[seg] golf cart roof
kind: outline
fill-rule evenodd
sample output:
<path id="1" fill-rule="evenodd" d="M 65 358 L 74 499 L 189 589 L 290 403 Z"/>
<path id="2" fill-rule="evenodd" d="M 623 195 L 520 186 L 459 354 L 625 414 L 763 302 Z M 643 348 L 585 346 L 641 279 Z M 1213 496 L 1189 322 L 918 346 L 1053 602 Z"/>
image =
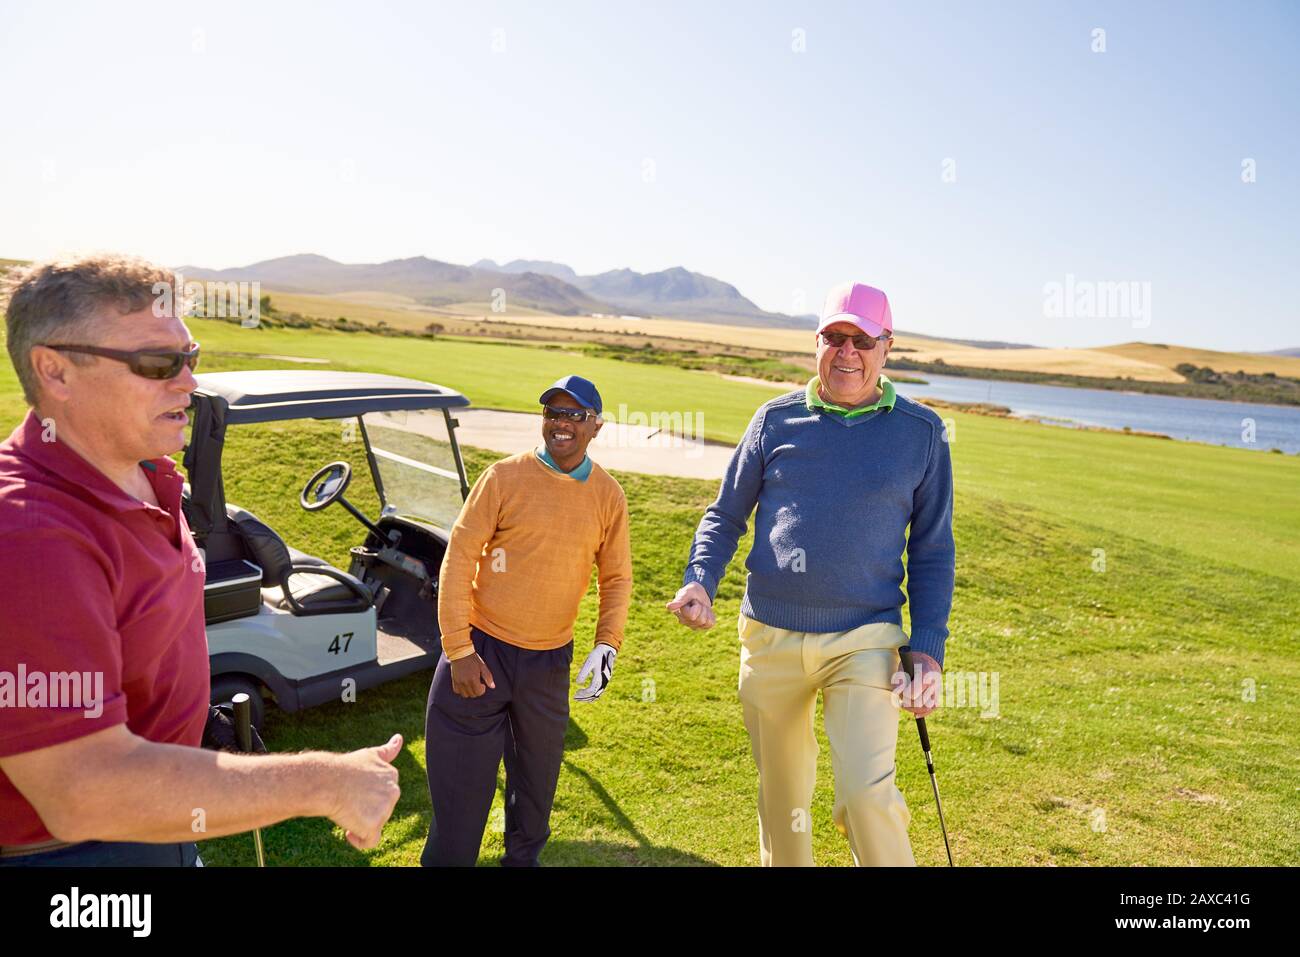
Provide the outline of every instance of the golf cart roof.
<path id="1" fill-rule="evenodd" d="M 429 382 L 376 373 L 305 370 L 263 370 L 197 374 L 198 392 L 222 397 L 229 407 L 224 420 L 228 424 L 258 423 L 305 418 L 350 418 L 369 412 L 453 408 L 469 405 L 469 400 L 458 392 Z"/>

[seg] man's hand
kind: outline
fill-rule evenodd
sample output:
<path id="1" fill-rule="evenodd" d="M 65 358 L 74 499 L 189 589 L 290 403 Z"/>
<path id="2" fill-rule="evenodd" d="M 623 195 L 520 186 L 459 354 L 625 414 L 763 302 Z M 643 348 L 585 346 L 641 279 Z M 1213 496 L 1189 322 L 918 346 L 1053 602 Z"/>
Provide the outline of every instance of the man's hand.
<path id="1" fill-rule="evenodd" d="M 363 850 L 378 846 L 382 833 L 382 828 L 390 816 L 400 795 L 397 769 L 391 764 L 402 749 L 403 741 L 401 734 L 396 734 L 383 746 L 362 749 L 338 756 L 340 776 L 336 790 L 338 805 L 329 818 L 344 829 L 346 838 L 354 847 Z"/>
<path id="2" fill-rule="evenodd" d="M 191 809 L 204 809 L 206 822 L 204 838 L 223 837 L 297 817 L 327 817 L 344 829 L 351 844 L 360 849 L 375 847 L 398 798 L 398 771 L 392 764 L 404 744 L 401 735 L 394 734 L 385 745 L 345 753 L 311 752 L 251 756 L 148 741 L 130 732 L 124 723 L 59 744 L 0 758 L 0 768 L 35 809 L 54 838 L 70 842 L 97 841 L 167 843 L 195 840 Z M 66 786 L 74 778 L 77 788 Z"/>
<path id="3" fill-rule="evenodd" d="M 495 689 L 493 676 L 479 654 L 475 653 L 450 661 L 453 690 L 457 695 L 469 698 L 481 696 L 488 688 Z"/>
<path id="4" fill-rule="evenodd" d="M 706 590 L 696 581 L 682 587 L 677 593 L 674 599 L 666 604 L 666 608 L 674 614 L 680 623 L 692 629 L 701 630 L 711 628 L 716 622 L 711 601 Z"/>
<path id="5" fill-rule="evenodd" d="M 602 695 L 612 677 L 612 672 L 617 651 L 611 645 L 602 642 L 596 644 L 587 657 L 576 679 L 579 689 L 574 695 L 574 699 L 580 701 L 594 701 Z M 590 685 L 582 686 L 590 678 Z"/>
<path id="6" fill-rule="evenodd" d="M 910 652 L 916 674 L 908 674 L 901 669 L 893 675 L 892 687 L 901 707 L 918 717 L 924 717 L 933 711 L 937 705 L 938 689 L 941 683 L 941 668 L 934 658 L 926 654 L 914 650 Z"/>

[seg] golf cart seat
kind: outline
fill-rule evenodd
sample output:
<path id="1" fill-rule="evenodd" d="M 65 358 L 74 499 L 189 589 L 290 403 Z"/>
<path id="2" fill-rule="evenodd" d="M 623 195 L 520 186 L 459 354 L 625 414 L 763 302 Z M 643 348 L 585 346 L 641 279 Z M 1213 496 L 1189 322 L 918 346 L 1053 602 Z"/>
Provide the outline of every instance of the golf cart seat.
<path id="1" fill-rule="evenodd" d="M 366 610 L 374 602 L 374 595 L 369 587 L 356 578 L 317 559 L 315 563 L 296 563 L 289 548 L 273 529 L 244 512 L 241 517 L 232 521 L 256 562 L 263 569 L 263 599 L 275 607 L 289 611 L 297 617 L 342 612 L 357 612 Z"/>
<path id="2" fill-rule="evenodd" d="M 310 565 L 329 566 L 328 562 L 318 557 L 310 555 L 284 543 L 290 557 L 291 562 L 296 565 Z M 226 503 L 226 511 L 229 523 L 237 525 L 244 520 L 249 520 L 264 525 L 254 514 L 231 503 Z"/>

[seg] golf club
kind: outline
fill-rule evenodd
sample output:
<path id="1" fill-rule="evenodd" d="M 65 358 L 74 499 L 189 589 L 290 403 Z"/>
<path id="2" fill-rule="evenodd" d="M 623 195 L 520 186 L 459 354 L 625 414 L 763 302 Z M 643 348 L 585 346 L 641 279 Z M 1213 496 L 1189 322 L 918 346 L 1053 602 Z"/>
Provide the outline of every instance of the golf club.
<path id="1" fill-rule="evenodd" d="M 252 753 L 251 710 L 251 702 L 248 694 L 240 691 L 231 698 L 234 710 L 237 736 L 240 750 L 246 753 Z M 257 867 L 265 867 L 264 848 L 260 828 L 254 828 L 253 833 L 254 837 L 257 863 Z"/>
<path id="2" fill-rule="evenodd" d="M 924 718 L 919 716 L 915 719 L 935 798 L 942 832 L 948 859 L 950 866 L 955 866 L 952 857 L 942 810 L 926 723 Z M 903 645 L 899 650 L 902 667 L 908 677 L 909 681 L 913 680 L 915 673 L 909 645 Z"/>

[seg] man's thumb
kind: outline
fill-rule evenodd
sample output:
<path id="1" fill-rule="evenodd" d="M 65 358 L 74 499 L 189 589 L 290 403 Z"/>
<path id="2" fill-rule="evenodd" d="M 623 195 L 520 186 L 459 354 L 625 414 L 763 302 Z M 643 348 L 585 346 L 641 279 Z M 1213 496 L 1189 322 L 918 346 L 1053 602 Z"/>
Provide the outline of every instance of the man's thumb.
<path id="1" fill-rule="evenodd" d="M 403 739 L 401 733 L 395 733 L 388 742 L 376 749 L 377 754 L 387 763 L 392 763 L 402 749 Z"/>

